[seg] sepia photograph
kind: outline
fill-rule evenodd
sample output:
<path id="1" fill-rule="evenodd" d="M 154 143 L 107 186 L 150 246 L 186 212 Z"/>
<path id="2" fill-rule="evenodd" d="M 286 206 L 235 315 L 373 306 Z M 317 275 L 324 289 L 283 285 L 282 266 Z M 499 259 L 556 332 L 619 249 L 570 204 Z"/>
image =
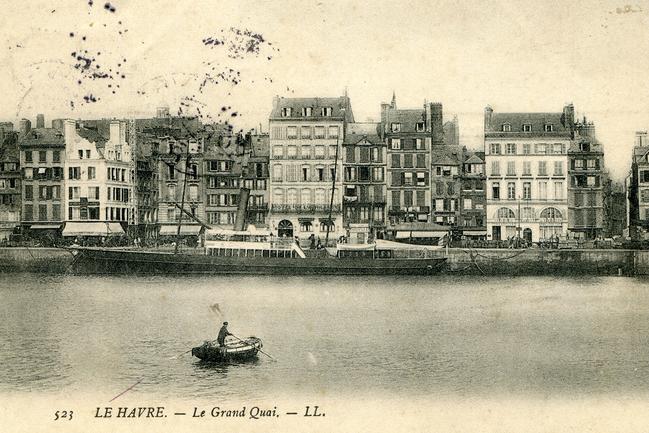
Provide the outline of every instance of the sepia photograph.
<path id="1" fill-rule="evenodd" d="M 2 433 L 58 432 L 648 432 L 649 421 L 649 3 L 594 0 L 394 1 L 75 0 L 14 2 L 3 0 L 0 23 L 0 417 Z"/>

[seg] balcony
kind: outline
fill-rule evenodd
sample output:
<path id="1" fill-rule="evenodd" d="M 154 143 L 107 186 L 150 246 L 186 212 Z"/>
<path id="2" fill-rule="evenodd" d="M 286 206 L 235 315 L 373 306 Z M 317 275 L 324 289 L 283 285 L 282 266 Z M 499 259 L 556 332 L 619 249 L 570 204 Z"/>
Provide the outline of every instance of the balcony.
<path id="1" fill-rule="evenodd" d="M 264 204 L 249 204 L 247 209 L 249 210 L 247 211 L 266 211 L 270 208 L 269 207 L 267 203 L 262 203 Z"/>

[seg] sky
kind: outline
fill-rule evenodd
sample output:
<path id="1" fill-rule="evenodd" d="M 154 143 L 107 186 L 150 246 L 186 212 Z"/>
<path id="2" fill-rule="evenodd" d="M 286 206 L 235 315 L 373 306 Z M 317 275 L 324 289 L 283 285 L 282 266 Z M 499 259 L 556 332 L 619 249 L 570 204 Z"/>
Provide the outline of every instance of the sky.
<path id="1" fill-rule="evenodd" d="M 649 129 L 649 2 L 553 1 L 326 1 L 175 1 L 116 0 L 111 2 L 88 0 L 5 2 L 0 22 L 0 121 L 15 121 L 24 117 L 35 123 L 36 113 L 44 113 L 47 127 L 51 118 L 80 118 L 153 116 L 157 106 L 168 105 L 172 113 L 199 114 L 206 121 L 227 121 L 244 130 L 261 125 L 265 131 L 274 96 L 339 96 L 348 91 L 356 121 L 378 120 L 381 102 L 388 102 L 395 91 L 399 108 L 420 108 L 425 101 L 443 103 L 445 121 L 458 115 L 462 145 L 475 149 L 482 149 L 483 111 L 488 104 L 497 112 L 560 112 L 566 103 L 574 103 L 577 114 L 594 121 L 606 155 L 606 164 L 614 178 L 621 181 L 629 169 L 635 131 Z"/>

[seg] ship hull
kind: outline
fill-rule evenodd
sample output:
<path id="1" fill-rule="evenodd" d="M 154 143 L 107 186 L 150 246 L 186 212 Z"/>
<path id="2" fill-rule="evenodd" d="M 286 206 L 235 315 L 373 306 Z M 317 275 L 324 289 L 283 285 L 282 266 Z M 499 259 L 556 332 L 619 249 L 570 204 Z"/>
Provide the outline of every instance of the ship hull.
<path id="1" fill-rule="evenodd" d="M 438 273 L 445 262 L 446 258 L 388 258 L 384 259 L 319 257 L 309 258 L 230 257 L 222 257 L 193 254 L 176 254 L 161 252 L 138 251 L 100 248 L 75 248 L 75 257 L 71 272 L 78 274 L 248 274 L 271 275 L 422 275 Z"/>

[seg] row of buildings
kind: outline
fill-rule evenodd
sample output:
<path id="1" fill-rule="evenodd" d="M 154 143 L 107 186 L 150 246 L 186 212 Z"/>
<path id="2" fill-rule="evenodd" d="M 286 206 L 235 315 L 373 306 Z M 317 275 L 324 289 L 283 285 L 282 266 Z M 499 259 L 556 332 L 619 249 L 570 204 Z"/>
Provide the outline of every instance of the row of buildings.
<path id="1" fill-rule="evenodd" d="M 334 98 L 274 98 L 267 132 L 234 133 L 230 124 L 202 124 L 197 118 L 173 117 L 162 107 L 153 118 L 121 120 L 54 120 L 48 129 L 41 114 L 34 129 L 28 120 L 22 120 L 16 130 L 11 123 L 0 123 L 0 238 L 108 237 L 119 233 L 144 242 L 178 234 L 179 219 L 181 235 L 197 235 L 203 226 L 231 228 L 236 220 L 241 188 L 250 190 L 246 213 L 246 222 L 267 228 L 281 236 L 332 239 L 353 234 L 354 241 L 363 242 L 374 236 L 430 243 L 447 235 L 496 241 L 519 237 L 531 241 L 570 236 L 589 239 L 621 233 L 619 201 L 606 174 L 603 151 L 591 122 L 576 120 L 572 104 L 555 113 L 496 113 L 488 106 L 484 113 L 484 150 L 470 151 L 460 144 L 458 118 L 444 122 L 442 103 L 425 103 L 421 108 L 405 109 L 397 107 L 396 97 L 380 106 L 380 121 L 356 123 L 348 95 Z"/>

